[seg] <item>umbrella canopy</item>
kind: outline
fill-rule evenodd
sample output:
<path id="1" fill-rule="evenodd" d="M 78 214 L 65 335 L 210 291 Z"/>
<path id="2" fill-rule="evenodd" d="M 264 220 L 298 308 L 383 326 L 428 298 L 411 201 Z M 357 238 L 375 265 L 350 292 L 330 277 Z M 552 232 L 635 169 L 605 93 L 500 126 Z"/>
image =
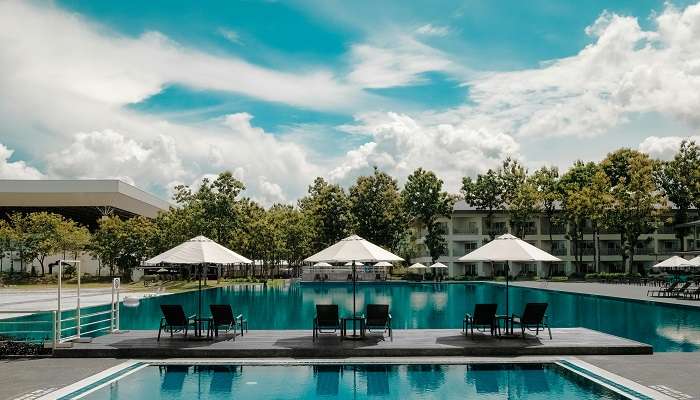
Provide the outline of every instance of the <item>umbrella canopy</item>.
<path id="1" fill-rule="evenodd" d="M 517 262 L 531 262 L 538 261 L 557 262 L 562 260 L 510 234 L 505 234 L 498 237 L 492 241 L 459 258 L 458 261 L 472 261 L 505 262 L 510 261 Z"/>
<path id="2" fill-rule="evenodd" d="M 365 265 L 359 262 L 358 262 L 354 264 L 357 267 L 361 267 Z M 345 266 L 352 266 L 353 264 L 353 262 L 348 262 L 343 265 Z"/>
<path id="3" fill-rule="evenodd" d="M 448 269 L 449 267 L 439 262 L 437 262 L 435 263 L 428 268 L 435 269 Z"/>
<path id="4" fill-rule="evenodd" d="M 385 261 L 382 261 L 375 264 L 373 265 L 376 267 L 391 267 L 393 264 L 390 263 Z"/>
<path id="5" fill-rule="evenodd" d="M 691 260 L 687 260 L 679 256 L 673 256 L 653 266 L 652 268 L 663 269 L 681 269 L 690 267 L 695 266 L 694 260 L 700 259 L 700 257 L 697 257 Z"/>
<path id="6" fill-rule="evenodd" d="M 156 271 L 158 273 L 169 273 L 170 271 L 164 268 L 161 268 Z"/>
<path id="7" fill-rule="evenodd" d="M 420 263 L 415 263 L 406 269 L 414 271 L 424 270 L 428 268 L 424 265 Z"/>
<path id="8" fill-rule="evenodd" d="M 352 235 L 319 252 L 305 259 L 306 262 L 319 262 L 323 261 L 328 262 L 366 262 L 389 261 L 403 261 L 402 258 L 356 235 Z"/>
<path id="9" fill-rule="evenodd" d="M 227 248 L 203 236 L 197 236 L 173 248 L 146 261 L 143 263 L 147 265 L 170 264 L 193 264 L 197 265 L 208 264 L 228 265 L 235 264 L 251 264 L 250 260 Z"/>
<path id="10" fill-rule="evenodd" d="M 700 256 L 697 256 L 688 261 L 692 267 L 700 267 Z"/>
<path id="11" fill-rule="evenodd" d="M 314 264 L 313 263 L 313 267 L 332 267 L 332 265 L 326 262 L 318 262 Z"/>

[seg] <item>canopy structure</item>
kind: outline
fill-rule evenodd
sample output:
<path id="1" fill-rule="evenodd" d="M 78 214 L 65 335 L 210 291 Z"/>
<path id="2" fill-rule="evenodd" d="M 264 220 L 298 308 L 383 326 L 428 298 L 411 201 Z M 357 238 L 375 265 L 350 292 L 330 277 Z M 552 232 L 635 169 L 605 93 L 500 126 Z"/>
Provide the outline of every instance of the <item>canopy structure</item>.
<path id="1" fill-rule="evenodd" d="M 251 260 L 203 236 L 197 236 L 179 245 L 144 262 L 144 265 L 160 265 L 164 264 L 183 265 L 197 265 L 200 267 L 199 276 L 199 287 L 198 316 L 202 317 L 202 270 L 205 265 L 221 265 L 250 264 Z"/>
<path id="2" fill-rule="evenodd" d="M 376 267 L 391 267 L 394 265 L 389 262 L 383 261 L 382 261 L 375 264 L 373 265 Z"/>
<path id="3" fill-rule="evenodd" d="M 353 266 L 353 264 L 357 267 L 362 267 L 365 265 L 361 263 L 359 263 L 348 262 L 343 265 L 345 266 Z"/>
<path id="4" fill-rule="evenodd" d="M 179 245 L 144 262 L 145 265 L 173 264 L 198 265 L 206 264 L 221 265 L 246 264 L 251 264 L 251 260 L 203 236 L 197 236 Z"/>
<path id="5" fill-rule="evenodd" d="M 458 261 L 463 261 L 472 262 L 476 261 L 495 262 L 506 262 L 508 266 L 506 273 L 506 315 L 509 315 L 509 284 L 510 262 L 557 262 L 562 260 L 510 234 L 505 234 L 496 238 L 492 241 L 459 258 Z"/>
<path id="6" fill-rule="evenodd" d="M 353 295 L 353 316 L 357 315 L 356 304 L 356 268 L 358 264 L 380 262 L 402 261 L 404 259 L 356 235 L 351 235 L 344 239 L 309 257 L 304 260 L 306 262 L 350 263 L 352 267 Z M 357 337 L 355 327 L 353 323 L 353 337 Z"/>
<path id="7" fill-rule="evenodd" d="M 679 256 L 673 256 L 669 258 L 652 266 L 652 268 L 674 270 L 679 269 L 683 269 L 700 266 L 700 256 L 690 260 L 687 260 Z"/>
<path id="8" fill-rule="evenodd" d="M 410 266 L 407 269 L 413 272 L 422 271 L 426 270 L 428 267 L 420 263 L 415 263 Z"/>
<path id="9" fill-rule="evenodd" d="M 439 262 L 437 262 L 428 267 L 432 269 L 446 269 L 450 268 L 448 266 L 443 264 Z"/>
<path id="10" fill-rule="evenodd" d="M 356 235 L 352 235 L 307 258 L 303 261 L 310 262 L 367 262 L 390 261 L 403 261 L 402 258 Z"/>
<path id="11" fill-rule="evenodd" d="M 313 263 L 313 267 L 332 267 L 332 265 L 326 262 L 318 262 L 314 264 Z"/>

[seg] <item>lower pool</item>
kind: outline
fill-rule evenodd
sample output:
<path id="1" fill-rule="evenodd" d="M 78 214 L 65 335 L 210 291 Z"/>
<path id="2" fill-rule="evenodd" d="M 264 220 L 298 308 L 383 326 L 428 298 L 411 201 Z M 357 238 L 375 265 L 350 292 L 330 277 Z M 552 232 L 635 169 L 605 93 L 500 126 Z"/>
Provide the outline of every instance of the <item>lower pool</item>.
<path id="1" fill-rule="evenodd" d="M 521 313 L 526 302 L 546 302 L 550 304 L 548 311 L 551 327 L 584 327 L 635 340 L 652 345 L 655 351 L 698 351 L 700 347 L 700 308 L 610 298 L 527 288 L 510 287 L 509 312 Z M 461 328 L 464 312 L 472 312 L 476 303 L 499 303 L 499 313 L 505 313 L 505 286 L 488 283 L 429 284 L 417 283 L 364 283 L 357 286 L 357 306 L 360 311 L 369 303 L 389 304 L 395 329 L 428 328 Z M 350 314 L 352 310 L 352 285 L 344 283 L 304 283 L 281 287 L 263 287 L 259 285 L 235 286 L 206 290 L 203 294 L 204 311 L 208 314 L 208 305 L 216 303 L 231 304 L 235 312 L 244 314 L 249 321 L 250 329 L 311 329 L 315 304 L 339 304 L 342 314 Z M 188 313 L 197 313 L 197 291 L 142 300 L 137 308 L 121 308 L 121 329 L 157 329 L 161 317 L 160 304 L 182 304 Z"/>
<path id="2" fill-rule="evenodd" d="M 89 387 L 77 392 L 75 397 L 67 396 L 62 398 L 69 399 L 84 395 L 86 399 L 104 400 L 207 399 L 213 400 L 234 398 L 245 399 L 313 399 L 317 398 L 342 399 L 438 399 L 465 398 L 488 399 L 621 399 L 626 397 L 566 369 L 557 364 L 532 364 L 409 365 L 306 365 L 284 366 L 204 365 L 148 365 L 110 383 L 103 382 L 103 386 L 92 392 Z"/>

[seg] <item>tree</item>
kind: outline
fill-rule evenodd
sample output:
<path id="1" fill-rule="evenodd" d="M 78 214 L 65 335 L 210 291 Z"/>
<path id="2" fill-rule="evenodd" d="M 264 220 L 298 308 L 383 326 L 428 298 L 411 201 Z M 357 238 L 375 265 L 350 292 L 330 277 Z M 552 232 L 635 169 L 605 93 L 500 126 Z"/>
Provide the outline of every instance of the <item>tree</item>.
<path id="1" fill-rule="evenodd" d="M 636 248 L 641 245 L 640 238 L 642 234 L 651 233 L 658 227 L 662 216 L 668 209 L 665 197 L 656 185 L 654 178 L 659 165 L 646 154 L 630 149 L 621 149 L 608 155 L 601 165 L 609 179 L 612 187 L 613 203 L 611 214 L 610 225 L 620 232 L 622 242 L 621 251 L 625 266 L 625 271 L 630 274 Z"/>
<path id="2" fill-rule="evenodd" d="M 700 150 L 694 142 L 682 141 L 678 152 L 671 161 L 662 162 L 655 176 L 658 185 L 668 200 L 675 205 L 673 222 L 675 226 L 688 222 L 688 212 L 690 208 L 700 206 Z M 685 237 L 689 232 L 688 228 L 676 227 L 676 234 L 681 243 L 681 251 L 685 251 Z"/>
<path id="3" fill-rule="evenodd" d="M 395 250 L 406 228 L 405 219 L 401 205 L 401 199 L 397 181 L 375 167 L 372 176 L 358 176 L 356 183 L 350 187 L 350 207 L 356 227 L 355 232 L 360 236 L 378 245 L 388 249 Z"/>
<path id="4" fill-rule="evenodd" d="M 591 162 L 585 163 L 579 160 L 560 178 L 558 186 L 561 202 L 561 215 L 567 226 L 567 236 L 571 244 L 577 272 L 581 272 L 583 253 L 584 248 L 582 245 L 584 230 L 588 216 L 587 211 L 580 201 L 580 193 L 591 181 L 599 167 L 594 163 Z"/>
<path id="5" fill-rule="evenodd" d="M 553 231 L 552 227 L 554 222 L 554 216 L 556 212 L 557 205 L 560 198 L 560 194 L 558 189 L 559 173 L 557 167 L 548 167 L 544 166 L 532 174 L 532 182 L 538 193 L 542 208 L 543 213 L 548 225 L 548 231 L 550 243 L 553 242 Z"/>
<path id="6" fill-rule="evenodd" d="M 442 190 L 443 182 L 431 171 L 427 171 L 419 168 L 408 177 L 401 195 L 403 207 L 408 216 L 416 223 L 425 226 L 427 231 L 425 238 L 425 244 L 434 263 L 446 251 L 446 242 L 443 236 L 445 234 L 438 223 L 438 218 L 450 218 L 455 198 Z"/>
<path id="7" fill-rule="evenodd" d="M 491 241 L 495 238 L 495 233 L 492 228 L 493 216 L 496 211 L 503 209 L 504 205 L 503 197 L 505 190 L 501 179 L 496 171 L 490 169 L 484 174 L 479 174 L 474 182 L 470 177 L 463 177 L 462 191 L 466 203 L 478 210 L 486 211 L 486 230 Z"/>
<path id="8" fill-rule="evenodd" d="M 176 202 L 188 210 L 191 216 L 192 227 L 199 234 L 204 235 L 219 243 L 226 243 L 230 241 L 239 223 L 238 205 L 239 201 L 238 196 L 245 189 L 245 185 L 234 177 L 230 171 L 222 172 L 212 183 L 208 178 L 204 178 L 196 192 L 187 186 L 181 185 L 175 187 L 175 193 L 173 197 Z"/>
<path id="9" fill-rule="evenodd" d="M 532 219 L 534 215 L 538 214 L 542 210 L 541 203 L 541 198 L 536 186 L 532 180 L 528 179 L 515 188 L 513 194 L 507 197 L 509 198 L 506 208 L 509 212 L 511 228 L 515 236 L 522 237 L 525 235 L 528 224 Z"/>
<path id="10" fill-rule="evenodd" d="M 308 189 L 308 195 L 299 200 L 298 205 L 308 219 L 312 231 L 311 248 L 312 252 L 317 252 L 345 237 L 350 233 L 353 225 L 350 201 L 347 194 L 341 186 L 336 184 L 330 184 L 321 177 L 317 177 Z"/>
<path id="11" fill-rule="evenodd" d="M 110 216 L 100 220 L 98 229 L 93 236 L 91 244 L 89 248 L 94 255 L 100 258 L 101 262 L 109 267 L 111 276 L 115 275 L 116 269 L 124 280 L 129 281 L 131 277 L 131 272 L 144 261 L 155 254 L 155 244 L 158 236 L 157 225 L 150 219 L 139 216 L 124 220 L 116 216 Z"/>

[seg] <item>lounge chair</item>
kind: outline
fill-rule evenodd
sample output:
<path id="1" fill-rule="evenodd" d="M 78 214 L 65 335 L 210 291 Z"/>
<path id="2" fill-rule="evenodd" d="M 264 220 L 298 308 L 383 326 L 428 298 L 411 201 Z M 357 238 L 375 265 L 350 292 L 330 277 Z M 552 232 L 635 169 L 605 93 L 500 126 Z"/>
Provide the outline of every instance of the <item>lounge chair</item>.
<path id="1" fill-rule="evenodd" d="M 224 333 L 233 330 L 233 338 L 235 342 L 236 331 L 239 327 L 241 336 L 244 336 L 244 329 L 247 329 L 247 320 L 244 319 L 242 314 L 234 316 L 231 306 L 227 304 L 210 304 L 210 310 L 212 317 L 212 326 L 214 333 L 214 335 L 218 337 L 220 326 L 225 328 Z"/>
<path id="2" fill-rule="evenodd" d="M 334 333 L 341 330 L 341 325 L 339 315 L 338 306 L 334 304 L 332 305 L 316 305 L 316 315 L 313 321 L 313 340 L 315 341 L 320 333 Z"/>
<path id="3" fill-rule="evenodd" d="M 700 299 L 700 286 L 697 286 L 697 287 L 687 290 L 683 293 L 680 295 L 685 299 Z"/>
<path id="4" fill-rule="evenodd" d="M 647 291 L 647 296 L 658 297 L 664 297 L 669 293 L 673 292 L 679 284 L 680 283 L 679 281 L 675 281 L 668 286 L 660 289 L 652 289 Z"/>
<path id="5" fill-rule="evenodd" d="M 688 290 L 692 284 L 692 282 L 688 281 L 686 281 L 681 288 L 678 289 L 670 293 L 669 294 L 670 297 L 682 297 Z"/>
<path id="6" fill-rule="evenodd" d="M 186 316 L 181 305 L 165 305 L 160 305 L 163 316 L 161 319 L 157 339 L 159 342 L 162 330 L 169 331 L 171 338 L 175 332 L 183 332 L 186 339 L 190 325 L 191 326 L 196 329 L 196 315 Z"/>
<path id="7" fill-rule="evenodd" d="M 511 317 L 511 327 L 513 328 L 515 324 L 520 325 L 523 338 L 525 337 L 525 330 L 534 331 L 537 336 L 540 330 L 544 331 L 544 327 L 548 329 L 550 340 L 552 339 L 551 330 L 547 322 L 546 310 L 548 306 L 548 303 L 527 303 L 521 316 L 514 314 Z"/>
<path id="8" fill-rule="evenodd" d="M 388 332 L 391 341 L 393 341 L 393 330 L 391 324 L 392 318 L 389 312 L 389 305 L 383 304 L 368 304 L 364 318 L 364 329 L 367 331 L 372 332 L 372 330 L 379 330 L 383 333 Z"/>
<path id="9" fill-rule="evenodd" d="M 475 304 L 474 315 L 466 314 L 463 323 L 463 331 L 466 335 L 469 329 L 473 338 L 475 328 L 481 332 L 486 332 L 486 327 L 488 327 L 492 336 L 496 333 L 496 320 L 497 304 Z"/>

